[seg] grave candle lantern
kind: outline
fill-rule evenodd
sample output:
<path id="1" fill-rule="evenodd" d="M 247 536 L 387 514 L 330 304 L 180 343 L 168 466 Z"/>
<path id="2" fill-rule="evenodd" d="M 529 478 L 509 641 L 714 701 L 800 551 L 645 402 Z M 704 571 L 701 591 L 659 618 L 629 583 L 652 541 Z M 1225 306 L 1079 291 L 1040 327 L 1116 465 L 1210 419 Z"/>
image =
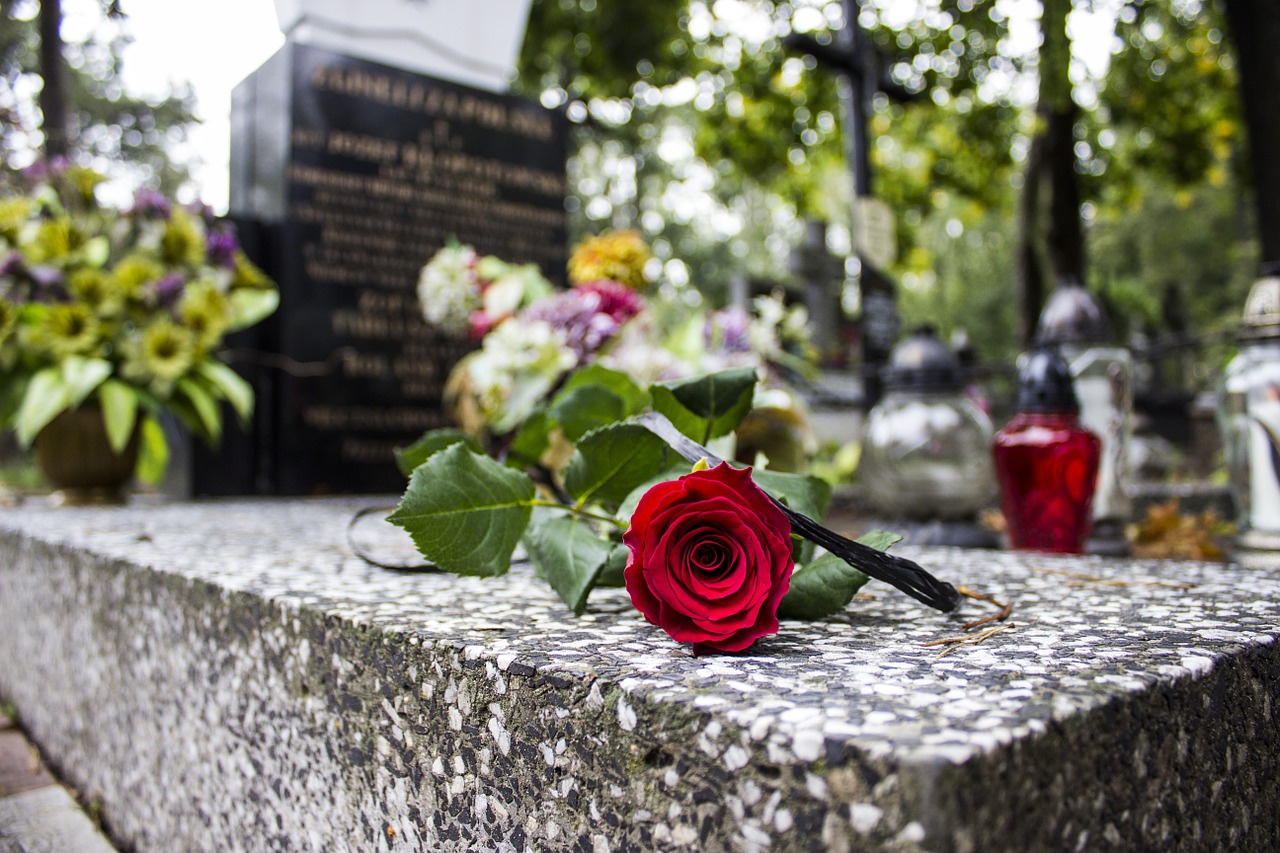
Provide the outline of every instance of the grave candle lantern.
<path id="1" fill-rule="evenodd" d="M 1081 425 L 1080 411 L 1068 365 L 1056 349 L 1046 348 L 1031 352 L 1020 361 L 1018 394 L 1013 419 L 994 436 L 992 448 L 1009 542 L 1012 548 L 1077 554 L 1082 551 L 1091 528 L 1093 501 L 1102 445 L 1098 437 Z"/>
<path id="2" fill-rule="evenodd" d="M 964 379 L 959 360 L 930 327 L 925 325 L 916 331 L 894 349 L 884 374 L 885 396 L 870 409 L 864 431 L 860 476 L 865 487 L 866 501 L 877 511 L 896 518 L 919 519 L 970 519 L 994 497 L 994 481 L 988 447 L 993 430 L 989 417 L 963 393 Z"/>
<path id="3" fill-rule="evenodd" d="M 1222 430 L 1224 459 L 1236 505 L 1240 547 L 1258 550 L 1280 550 L 1280 265 L 1270 265 L 1253 286 L 1245 304 L 1239 354 L 1226 366 L 1219 390 L 1219 420 Z"/>
<path id="4" fill-rule="evenodd" d="M 1110 344 L 1107 319 L 1097 299 L 1075 278 L 1067 277 L 1060 281 L 1041 312 L 1036 339 L 1036 345 L 1056 347 L 1069 366 L 1074 391 L 1080 407 L 1080 422 L 1102 441 L 1100 463 L 1093 503 L 1092 536 L 1086 551 L 1118 555 L 1129 552 L 1124 530 L 1132 515 L 1131 500 L 1128 491 L 1128 448 L 1132 440 L 1134 359 L 1127 348 Z"/>

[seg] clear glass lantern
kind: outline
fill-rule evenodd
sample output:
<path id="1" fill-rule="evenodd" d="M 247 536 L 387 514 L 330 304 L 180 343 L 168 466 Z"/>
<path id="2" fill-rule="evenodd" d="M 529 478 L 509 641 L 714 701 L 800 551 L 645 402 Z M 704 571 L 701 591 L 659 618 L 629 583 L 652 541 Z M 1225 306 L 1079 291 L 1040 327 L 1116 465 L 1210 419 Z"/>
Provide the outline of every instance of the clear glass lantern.
<path id="1" fill-rule="evenodd" d="M 1280 270 L 1271 270 L 1255 282 L 1246 301 L 1242 326 L 1240 352 L 1227 366 L 1219 387 L 1218 414 L 1222 430 L 1224 457 L 1233 494 L 1236 499 L 1240 546 L 1280 551 Z"/>
<path id="2" fill-rule="evenodd" d="M 1067 277 L 1060 280 L 1041 313 L 1036 338 L 1037 345 L 1056 347 L 1069 366 L 1080 407 L 1080 421 L 1084 427 L 1099 437 L 1102 443 L 1101 456 L 1093 505 L 1094 540 L 1089 551 L 1121 552 L 1128 551 L 1123 528 L 1131 520 L 1132 506 L 1129 490 L 1128 447 L 1132 440 L 1134 360 L 1130 349 L 1110 343 L 1109 324 L 1099 302 L 1077 279 Z"/>
<path id="3" fill-rule="evenodd" d="M 957 356 L 940 340 L 932 327 L 919 328 L 893 350 L 884 374 L 885 394 L 867 414 L 859 472 L 867 505 L 888 517 L 914 519 L 970 519 L 993 501 L 995 489 L 990 447 L 994 429 L 987 415 L 964 392 L 963 374 Z"/>

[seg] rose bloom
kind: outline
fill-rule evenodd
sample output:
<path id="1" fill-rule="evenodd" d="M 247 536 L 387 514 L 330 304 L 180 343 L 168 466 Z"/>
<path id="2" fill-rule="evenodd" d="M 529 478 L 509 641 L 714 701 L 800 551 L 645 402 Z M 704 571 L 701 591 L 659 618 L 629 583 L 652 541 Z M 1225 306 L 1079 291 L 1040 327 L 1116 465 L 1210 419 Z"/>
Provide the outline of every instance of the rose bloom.
<path id="1" fill-rule="evenodd" d="M 677 480 L 656 484 L 641 498 L 623 540 L 631 552 L 624 573 L 626 587 L 637 610 L 677 641 L 693 643 L 694 655 L 710 651 L 735 652 L 778 630 L 777 607 L 787 592 L 793 567 L 789 520 L 779 507 L 752 481 L 750 469 L 736 469 L 723 462 L 714 468 L 696 471 Z"/>

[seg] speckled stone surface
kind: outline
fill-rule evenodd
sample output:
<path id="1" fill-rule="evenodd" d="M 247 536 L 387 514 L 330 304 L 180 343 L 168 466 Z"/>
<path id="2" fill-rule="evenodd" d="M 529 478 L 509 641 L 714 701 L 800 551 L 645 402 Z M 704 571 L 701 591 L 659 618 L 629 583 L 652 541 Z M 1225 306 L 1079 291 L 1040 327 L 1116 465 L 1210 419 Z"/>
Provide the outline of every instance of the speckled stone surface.
<path id="1" fill-rule="evenodd" d="M 988 604 L 968 600 L 956 616 L 939 615 L 876 583 L 841 616 L 816 623 L 789 622 L 747 654 L 696 658 L 643 621 L 620 590 L 596 591 L 589 613 L 576 620 L 526 567 L 491 580 L 399 573 L 370 567 L 352 554 L 344 534 L 354 509 L 387 501 L 375 499 L 227 502 L 104 509 L 24 507 L 0 512 L 0 694 L 16 704 L 32 737 L 61 774 L 101 807 L 105 824 L 121 848 L 143 851 L 202 850 L 924 850 L 943 851 L 1276 849 L 1279 845 L 1280 572 L 1209 564 L 1124 562 L 984 552 L 903 549 L 938 575 L 1012 603 L 1014 627 L 942 657 L 925 642 L 961 634 L 960 623 L 992 612 Z M 386 557 L 407 556 L 398 532 L 375 519 L 356 534 Z"/>

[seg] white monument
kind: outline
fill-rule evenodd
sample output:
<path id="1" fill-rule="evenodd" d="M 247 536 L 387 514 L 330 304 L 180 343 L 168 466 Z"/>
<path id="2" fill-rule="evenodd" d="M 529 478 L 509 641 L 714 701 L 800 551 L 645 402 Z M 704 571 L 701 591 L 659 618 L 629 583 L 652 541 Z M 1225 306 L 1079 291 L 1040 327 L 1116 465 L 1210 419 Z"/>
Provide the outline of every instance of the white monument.
<path id="1" fill-rule="evenodd" d="M 527 23 L 531 0 L 275 0 L 278 22 L 286 37 L 295 43 L 315 45 L 343 54 L 497 92 L 506 92 L 515 72 L 515 67 Z"/>

